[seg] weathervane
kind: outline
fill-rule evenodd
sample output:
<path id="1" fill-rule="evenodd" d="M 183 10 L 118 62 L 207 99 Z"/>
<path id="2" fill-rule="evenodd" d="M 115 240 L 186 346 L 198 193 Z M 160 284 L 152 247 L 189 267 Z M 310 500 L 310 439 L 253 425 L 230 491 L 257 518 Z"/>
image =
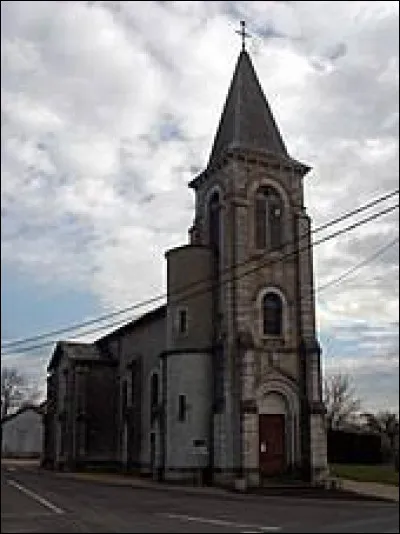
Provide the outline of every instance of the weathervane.
<path id="1" fill-rule="evenodd" d="M 245 48 L 245 39 L 251 35 L 247 33 L 245 29 L 246 24 L 245 21 L 240 21 L 241 29 L 239 30 L 235 30 L 235 32 L 239 34 L 242 38 L 242 49 L 244 52 Z"/>

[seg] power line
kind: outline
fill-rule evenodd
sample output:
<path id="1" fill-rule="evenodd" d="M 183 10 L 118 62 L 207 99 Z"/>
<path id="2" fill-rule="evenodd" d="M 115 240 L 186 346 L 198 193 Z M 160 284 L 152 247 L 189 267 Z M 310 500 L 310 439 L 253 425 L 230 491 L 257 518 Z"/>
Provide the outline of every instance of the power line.
<path id="1" fill-rule="evenodd" d="M 346 233 L 375 219 L 389 213 L 400 206 L 396 204 L 362 219 L 361 220 L 324 237 L 303 247 L 288 253 L 281 257 L 268 260 L 238 275 L 232 276 L 232 278 L 221 282 L 221 285 L 246 276 L 268 265 L 280 262 L 304 250 L 315 247 L 340 235 Z M 56 341 L 52 340 L 38 345 L 23 347 L 20 349 L 16 348 L 2 354 L 4 356 L 15 353 L 22 353 L 52 345 Z M 174 300 L 174 304 L 179 303 L 182 298 L 186 298 L 210 291 L 213 285 L 208 279 L 207 282 L 208 288 L 199 288 L 195 291 L 191 293 L 187 293 L 180 299 Z M 81 332 L 80 335 L 86 335 L 107 327 L 106 325 L 92 330 Z M 160 300 L 166 296 L 162 295 L 154 298 Z M 203 282 L 197 282 L 188 286 L 195 285 L 199 285 Z M 108 325 L 110 327 L 113 325 Z"/>
<path id="2" fill-rule="evenodd" d="M 154 303 L 166 297 L 166 293 L 164 293 L 121 309 L 101 315 L 95 318 L 77 323 L 55 330 L 45 333 L 4 343 L 1 346 L 2 349 L 6 349 L 32 342 L 52 336 L 61 334 L 82 328 L 123 314 Z M 317 233 L 331 226 L 349 218 L 378 204 L 390 198 L 399 193 L 399 189 L 389 192 L 369 202 L 317 227 L 310 233 Z M 233 266 L 222 270 L 221 274 L 225 274 L 225 272 L 239 267 L 248 263 L 248 259 Z M 294 242 L 292 241 L 284 244 L 281 248 L 283 248 Z M 188 289 L 194 284 L 189 284 L 184 290 Z M 196 281 L 194 285 L 201 283 L 201 281 Z M 300 239 L 306 236 L 301 236 Z"/>
<path id="3" fill-rule="evenodd" d="M 89 325 L 104 321 L 111 318 L 144 306 L 149 305 L 159 300 L 165 295 L 159 295 L 141 302 L 137 304 L 131 305 L 125 308 L 117 310 L 89 320 L 73 324 L 67 327 L 65 327 L 42 334 L 31 337 L 4 343 L 1 348 L 6 349 L 22 344 L 39 340 L 48 337 L 79 329 Z M 100 327 L 103 328 L 107 327 L 107 324 Z M 123 322 L 123 319 L 119 320 Z"/>
<path id="4" fill-rule="evenodd" d="M 14 354 L 28 352 L 49 346 L 54 345 L 57 341 L 55 339 L 39 344 L 31 346 L 19 348 L 14 348 L 9 351 L 2 353 L 2 357 L 7 356 Z M 89 335 L 93 333 L 99 332 L 108 328 L 124 326 L 126 324 L 126 320 L 120 319 L 119 321 L 115 321 L 106 325 L 98 326 L 94 328 L 90 329 L 84 331 L 79 333 L 79 332 L 72 336 L 72 338 L 84 335 Z"/>
<path id="5" fill-rule="evenodd" d="M 384 195 L 348 212 L 346 214 L 339 216 L 332 220 L 317 227 L 313 232 L 321 231 L 327 227 L 333 225 L 361 212 L 374 206 L 377 204 L 389 199 L 399 193 L 399 188 L 391 192 Z"/>
<path id="6" fill-rule="evenodd" d="M 331 280 L 328 282 L 317 288 L 317 291 L 320 292 L 336 284 L 345 278 L 346 278 L 378 257 L 391 247 L 397 242 L 399 241 L 399 237 L 397 237 L 384 246 L 379 249 L 372 255 L 350 268 L 346 271 L 336 278 Z"/>
<path id="7" fill-rule="evenodd" d="M 24 343 L 25 344 L 29 341 L 31 341 L 68 331 L 79 329 L 88 324 L 92 324 L 99 321 L 99 319 L 93 320 L 78 324 L 76 327 L 67 327 L 59 330 L 36 336 L 33 338 L 27 338 Z M 118 311 L 111 314 L 107 314 L 107 316 L 113 316 L 118 314 L 124 312 L 139 308 L 144 306 L 158 301 L 165 298 L 166 294 L 165 293 L 133 305 L 128 307 L 123 310 Z M 205 279 L 203 280 L 199 280 L 193 283 L 187 285 L 181 292 L 185 292 L 189 289 L 194 286 L 205 284 L 209 285 L 209 279 Z M 315 233 L 319 231 L 323 228 L 324 229 L 331 225 L 335 224 L 339 221 L 339 217 L 330 223 L 326 223 L 312 231 L 311 233 Z M 396 205 L 387 209 L 377 213 L 376 216 L 384 215 L 398 206 Z M 239 263 L 232 267 L 223 270 L 222 272 L 232 270 L 244 264 L 248 263 L 248 259 L 246 261 Z M 93 331 L 98 331 L 104 328 L 110 327 L 118 323 L 112 323 L 109 325 L 104 325 Z M 334 234 L 332 234 L 332 238 L 343 233 L 342 230 L 340 230 Z M 364 220 L 367 222 L 376 218 L 374 215 Z M 349 217 L 349 213 L 344 215 L 341 219 L 342 220 Z M 349 229 L 358 226 L 358 222 L 354 225 L 350 225 Z M 358 212 L 363 208 L 358 208 L 350 213 L 356 212 Z M 39 346 L 45 346 L 54 342 L 53 341 Z M 286 247 L 290 243 L 286 243 L 280 248 Z M 256 266 L 256 270 L 263 266 Z M 80 334 L 81 335 L 87 333 L 86 331 Z M 22 344 L 22 339 L 21 341 L 17 344 Z M 6 349 L 12 345 L 7 345 Z M 364 209 L 368 208 L 364 205 Z M 363 223 L 364 219 L 360 221 Z M 195 291 L 194 295 L 198 293 Z M 106 317 L 104 315 L 103 321 Z M 371 203 L 367 206 L 370 207 Z M 13 345 L 18 343 L 14 342 Z M 272 261 L 273 263 L 276 261 L 272 260 Z M 201 292 L 205 290 L 202 289 Z M 305 235 L 300 237 L 304 237 Z M 288 255 L 292 255 L 292 253 Z M 267 260 L 270 262 L 271 260 Z M 185 295 L 186 297 L 189 295 Z"/>
<path id="8" fill-rule="evenodd" d="M 348 276 L 352 274 L 362 267 L 368 264 L 375 259 L 381 255 L 392 246 L 399 241 L 399 237 L 397 237 L 391 241 L 387 244 L 379 249 L 372 255 L 357 264 L 340 275 L 336 278 L 320 286 L 316 289 L 316 293 L 320 294 L 322 292 L 326 289 L 334 285 Z M 330 336 L 328 336 L 325 331 L 324 336 L 326 342 L 328 342 L 324 344 L 324 358 L 326 359 L 329 355 L 330 346 L 334 339 Z"/>
<path id="9" fill-rule="evenodd" d="M 315 247 L 340 235 L 348 232 L 379 217 L 389 213 L 399 207 L 399 204 L 395 204 L 363 219 L 346 227 L 332 233 L 320 239 L 286 254 L 282 257 L 264 262 L 243 273 L 238 276 L 232 278 L 232 280 L 241 278 L 258 270 L 270 264 L 274 264 L 307 249 Z M 222 283 L 228 283 L 231 280 L 228 280 Z M 184 298 L 188 298 L 186 294 Z"/>

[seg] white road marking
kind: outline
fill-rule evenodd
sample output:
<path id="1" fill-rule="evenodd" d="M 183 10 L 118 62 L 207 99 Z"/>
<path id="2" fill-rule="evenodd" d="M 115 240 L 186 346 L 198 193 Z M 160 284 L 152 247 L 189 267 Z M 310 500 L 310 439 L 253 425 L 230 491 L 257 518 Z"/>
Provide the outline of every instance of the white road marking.
<path id="1" fill-rule="evenodd" d="M 171 519 L 177 519 L 185 521 L 196 522 L 207 524 L 211 524 L 226 527 L 231 527 L 243 529 L 256 529 L 257 532 L 266 532 L 279 531 L 281 527 L 275 526 L 261 526 L 257 525 L 236 523 L 236 522 L 219 519 L 208 518 L 185 515 L 183 514 L 160 513 L 156 515 L 162 515 Z"/>
<path id="2" fill-rule="evenodd" d="M 7 483 L 12 486 L 16 488 L 23 493 L 27 495 L 52 511 L 57 514 L 63 514 L 64 511 L 47 500 L 34 492 L 26 488 L 15 481 L 7 478 Z"/>

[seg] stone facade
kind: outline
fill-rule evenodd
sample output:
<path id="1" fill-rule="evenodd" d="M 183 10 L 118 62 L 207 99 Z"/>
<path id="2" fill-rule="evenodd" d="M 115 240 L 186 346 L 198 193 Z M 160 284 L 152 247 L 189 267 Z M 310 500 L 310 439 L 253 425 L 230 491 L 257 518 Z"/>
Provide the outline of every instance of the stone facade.
<path id="1" fill-rule="evenodd" d="M 50 363 L 49 394 L 50 415 L 47 420 L 47 460 L 53 465 L 88 463 L 95 461 L 113 462 L 127 469 L 138 469 L 155 477 L 192 479 L 200 473 L 211 482 L 233 483 L 239 478 L 242 483 L 258 485 L 266 476 L 296 474 L 308 480 L 318 480 L 326 474 L 326 442 L 321 391 L 320 351 L 316 338 L 312 254 L 310 238 L 311 222 L 304 205 L 303 181 L 310 168 L 289 156 L 262 90 L 247 52 L 241 51 L 207 166 L 189 185 L 195 191 L 195 214 L 189 244 L 167 251 L 167 304 L 122 327 L 89 346 L 59 343 Z"/>
<path id="2" fill-rule="evenodd" d="M 135 322 L 127 325 L 100 340 L 98 344 L 110 357 L 117 362 L 117 378 L 119 403 L 117 409 L 117 456 L 124 466 L 128 468 L 141 468 L 147 472 L 151 472 L 155 460 L 151 458 L 151 440 L 156 430 L 159 406 L 161 402 L 160 384 L 161 380 L 160 371 L 160 355 L 165 348 L 166 326 L 166 308 L 163 306 L 147 314 Z M 157 375 L 158 389 L 156 402 L 152 404 L 151 399 L 152 394 L 151 389 L 153 374 Z"/>
<path id="3" fill-rule="evenodd" d="M 48 368 L 47 409 L 45 417 L 45 442 L 43 460 L 44 465 L 59 468 L 71 469 L 87 463 L 117 463 L 115 446 L 117 422 L 115 417 L 118 398 L 117 393 L 116 364 L 114 360 L 103 357 L 96 346 L 74 343 L 58 342 Z"/>

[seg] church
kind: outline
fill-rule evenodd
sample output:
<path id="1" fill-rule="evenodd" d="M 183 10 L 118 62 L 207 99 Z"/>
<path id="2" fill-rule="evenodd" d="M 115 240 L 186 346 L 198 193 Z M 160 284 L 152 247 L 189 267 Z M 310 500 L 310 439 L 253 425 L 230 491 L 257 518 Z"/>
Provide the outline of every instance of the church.
<path id="1" fill-rule="evenodd" d="M 162 480 L 194 481 L 200 473 L 205 484 L 259 486 L 271 477 L 284 479 L 288 476 L 315 483 L 327 475 L 326 437 L 322 397 L 320 347 L 316 337 L 311 225 L 303 200 L 303 180 L 311 168 L 290 156 L 262 89 L 250 57 L 243 43 L 234 72 L 208 161 L 203 171 L 188 184 L 195 194 L 195 212 L 187 243 L 166 252 L 167 286 L 166 303 L 91 343 L 57 342 L 48 366 L 43 465 L 51 469 L 81 469 L 93 466 L 110 466 Z"/>

